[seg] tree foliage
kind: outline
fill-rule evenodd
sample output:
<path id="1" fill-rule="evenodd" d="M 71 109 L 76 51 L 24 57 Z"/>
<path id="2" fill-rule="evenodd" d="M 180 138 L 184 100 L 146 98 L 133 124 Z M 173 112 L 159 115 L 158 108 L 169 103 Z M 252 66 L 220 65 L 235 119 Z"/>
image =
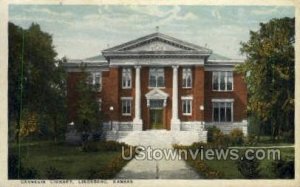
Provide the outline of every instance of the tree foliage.
<path id="1" fill-rule="evenodd" d="M 248 104 L 248 109 L 250 113 L 258 118 L 262 125 L 269 125 L 272 130 L 272 134 L 274 138 L 281 134 L 282 132 L 290 129 L 294 129 L 294 94 L 295 72 L 294 66 L 295 64 L 294 50 L 295 40 L 295 18 L 272 19 L 267 23 L 260 23 L 260 29 L 257 31 L 250 31 L 250 39 L 246 42 L 242 42 L 241 51 L 247 58 L 245 63 L 237 67 L 237 70 L 245 75 L 245 80 L 248 86 L 249 99 Z"/>
<path id="2" fill-rule="evenodd" d="M 82 64 L 80 76 L 76 87 L 76 91 L 78 95 L 78 99 L 77 104 L 78 105 L 75 123 L 77 126 L 79 131 L 83 131 L 88 132 L 88 131 L 97 130 L 97 128 L 100 128 L 100 118 L 99 104 L 97 100 L 97 92 L 94 91 L 97 90 L 97 85 L 90 84 L 89 81 L 90 76 L 85 70 L 85 66 Z"/>
<path id="3" fill-rule="evenodd" d="M 57 53 L 55 51 L 51 35 L 42 31 L 39 25 L 33 23 L 28 29 L 24 29 L 12 23 L 9 23 L 9 65 L 8 63 L 9 73 L 9 121 L 11 125 L 17 123 L 17 134 L 19 131 L 21 118 L 23 111 L 36 112 L 35 115 L 39 115 L 38 116 L 40 126 L 42 121 L 47 127 L 55 129 L 59 126 L 65 125 L 64 119 L 65 101 L 64 103 L 65 95 L 65 74 L 60 64 L 61 60 L 57 60 L 56 57 Z M 54 129 L 54 134 L 57 134 Z"/>

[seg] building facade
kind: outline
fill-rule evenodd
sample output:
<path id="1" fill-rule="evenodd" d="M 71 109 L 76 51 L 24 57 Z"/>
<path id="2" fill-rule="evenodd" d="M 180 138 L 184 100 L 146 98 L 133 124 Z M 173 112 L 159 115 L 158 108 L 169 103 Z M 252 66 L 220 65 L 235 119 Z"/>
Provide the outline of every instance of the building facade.
<path id="1" fill-rule="evenodd" d="M 69 118 L 70 122 L 75 118 L 76 112 L 76 94 L 74 90 L 81 70 L 80 65 L 85 64 L 93 84 L 99 85 L 97 92 L 99 100 L 99 109 L 103 113 L 104 129 L 107 133 L 107 137 L 118 139 L 121 132 L 144 131 L 155 129 L 163 129 L 176 133 L 185 132 L 195 132 L 201 141 L 205 141 L 206 135 L 206 127 L 211 126 L 216 126 L 226 133 L 230 132 L 234 128 L 240 128 L 247 135 L 247 115 L 246 111 L 247 99 L 247 88 L 242 76 L 234 71 L 234 67 L 244 61 L 230 59 L 213 53 L 212 50 L 189 43 L 157 32 L 102 51 L 102 55 L 82 60 L 69 60 L 65 65 L 68 75 L 68 98 Z"/>

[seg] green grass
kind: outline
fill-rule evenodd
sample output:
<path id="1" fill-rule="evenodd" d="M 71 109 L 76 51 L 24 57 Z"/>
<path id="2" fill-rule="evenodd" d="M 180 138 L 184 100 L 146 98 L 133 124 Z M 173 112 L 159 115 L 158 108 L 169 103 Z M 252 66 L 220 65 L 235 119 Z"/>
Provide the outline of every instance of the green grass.
<path id="1" fill-rule="evenodd" d="M 239 172 L 237 168 L 236 161 L 228 159 L 226 160 L 203 160 L 203 161 L 207 166 L 213 170 L 219 171 L 219 172 L 223 173 L 222 179 L 244 179 L 243 175 Z M 272 161 L 273 160 L 265 159 L 260 161 L 261 177 L 261 178 L 266 179 L 273 179 L 275 178 L 274 174 L 271 169 Z M 280 155 L 282 159 L 287 160 L 293 160 L 294 158 L 294 148 L 280 148 Z M 194 161 L 187 161 L 188 163 L 191 167 L 196 167 L 194 166 L 193 165 Z M 242 154 L 241 152 L 240 150 L 240 154 Z"/>
<path id="2" fill-rule="evenodd" d="M 86 152 L 82 152 L 78 146 L 69 146 L 61 143 L 57 144 L 48 141 L 44 141 L 40 142 L 26 142 L 22 143 L 21 147 L 21 151 L 22 163 L 25 167 L 32 167 L 39 171 L 40 178 L 45 178 L 45 170 L 51 166 L 63 172 L 64 178 L 69 179 L 85 179 L 88 175 L 88 171 L 92 169 L 101 171 L 110 161 L 120 155 L 120 151 L 110 151 Z M 13 144 L 12 149 L 13 152 L 17 153 L 17 145 Z"/>

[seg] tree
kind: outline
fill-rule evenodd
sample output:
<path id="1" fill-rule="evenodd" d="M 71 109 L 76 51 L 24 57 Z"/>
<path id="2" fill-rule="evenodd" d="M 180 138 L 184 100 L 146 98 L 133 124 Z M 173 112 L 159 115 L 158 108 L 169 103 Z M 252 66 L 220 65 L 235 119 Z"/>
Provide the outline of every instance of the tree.
<path id="1" fill-rule="evenodd" d="M 90 79 L 90 75 L 85 71 L 85 66 L 82 64 L 79 80 L 76 89 L 78 96 L 77 111 L 75 123 L 76 124 L 79 131 L 84 132 L 89 132 L 97 130 L 100 128 L 100 118 L 99 104 L 97 100 L 97 95 L 95 91 L 96 89 L 97 91 L 97 85 L 93 85 L 89 80 Z"/>
<path id="2" fill-rule="evenodd" d="M 248 87 L 249 100 L 248 101 L 248 107 L 249 111 L 252 115 L 257 117 L 260 122 L 260 126 L 268 125 L 272 130 L 272 136 L 274 140 L 277 136 L 281 136 L 283 131 L 294 130 L 294 94 L 295 72 L 294 66 L 295 64 L 294 52 L 295 38 L 295 18 L 272 19 L 267 23 L 260 23 L 260 29 L 257 31 L 250 31 L 250 37 L 249 41 L 241 43 L 241 53 L 246 55 L 247 58 L 245 63 L 237 67 L 237 70 L 243 74 Z"/>
<path id="3" fill-rule="evenodd" d="M 22 121 L 23 112 L 33 113 L 39 117 L 37 117 L 39 126 L 43 125 L 47 127 L 56 126 L 59 124 L 60 126 L 65 125 L 63 111 L 65 110 L 64 103 L 65 92 L 64 81 L 64 73 L 60 64 L 56 58 L 57 53 L 55 51 L 51 35 L 42 31 L 39 25 L 33 23 L 28 29 L 24 29 L 9 22 L 9 73 L 8 82 L 9 80 L 9 125 L 16 125 L 16 137 L 19 138 L 20 126 L 20 121 Z"/>

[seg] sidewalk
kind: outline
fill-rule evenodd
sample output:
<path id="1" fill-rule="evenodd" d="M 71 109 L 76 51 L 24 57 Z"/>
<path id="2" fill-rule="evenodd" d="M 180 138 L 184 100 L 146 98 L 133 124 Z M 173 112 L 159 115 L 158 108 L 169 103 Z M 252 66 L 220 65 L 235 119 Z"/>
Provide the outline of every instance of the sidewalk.
<path id="1" fill-rule="evenodd" d="M 116 177 L 118 179 L 201 179 L 202 177 L 197 174 L 194 170 L 185 163 L 185 161 L 177 159 L 173 160 L 168 160 L 164 158 L 161 160 L 138 160 L 134 159 L 129 162 L 120 172 Z"/>

